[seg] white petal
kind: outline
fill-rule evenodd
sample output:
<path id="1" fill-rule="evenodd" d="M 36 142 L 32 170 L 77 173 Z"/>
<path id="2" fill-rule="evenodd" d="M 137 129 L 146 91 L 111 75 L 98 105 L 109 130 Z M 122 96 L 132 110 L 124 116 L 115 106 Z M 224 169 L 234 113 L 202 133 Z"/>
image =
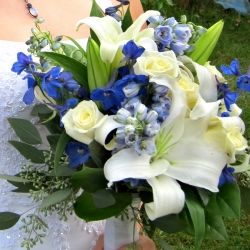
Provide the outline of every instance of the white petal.
<path id="1" fill-rule="evenodd" d="M 193 62 L 193 64 L 196 70 L 198 79 L 199 81 L 200 89 L 200 93 L 204 100 L 208 102 L 213 102 L 217 101 L 217 82 L 214 74 L 213 74 L 205 67 Z"/>
<path id="2" fill-rule="evenodd" d="M 138 17 L 134 22 L 126 31 L 124 34 L 124 38 L 125 37 L 130 40 L 130 39 L 134 38 L 138 34 L 142 27 L 145 23 L 149 17 L 154 16 L 159 16 L 160 14 L 160 12 L 151 10 L 149 11 L 147 11 Z"/>
<path id="3" fill-rule="evenodd" d="M 218 118 L 221 122 L 223 127 L 230 132 L 231 128 L 238 127 L 242 134 L 245 132 L 245 125 L 243 121 L 240 117 L 236 116 L 232 116 L 234 117 L 218 117 Z"/>
<path id="4" fill-rule="evenodd" d="M 100 54 L 102 61 L 110 63 L 112 63 L 115 57 L 120 45 L 120 43 L 113 43 L 103 40 L 100 45 Z"/>
<path id="5" fill-rule="evenodd" d="M 165 216 L 169 214 L 176 214 L 180 212 L 183 208 L 185 201 L 185 196 L 180 186 L 175 180 L 164 175 L 160 175 L 160 176 L 147 180 L 150 185 L 151 185 L 153 192 L 153 202 L 145 204 L 145 209 L 148 216 L 150 220 L 154 220 L 160 217 Z"/>
<path id="6" fill-rule="evenodd" d="M 107 41 L 112 42 L 116 41 L 120 33 L 121 35 L 122 31 L 122 30 L 120 25 L 118 21 L 117 21 L 113 18 L 109 16 L 106 16 L 101 18 L 99 17 L 88 17 L 80 20 L 77 24 L 77 29 L 83 24 L 85 24 L 89 26 L 95 33 L 102 44 L 103 39 L 104 40 Z"/>
<path id="7" fill-rule="evenodd" d="M 220 101 L 212 102 L 207 102 L 200 96 L 198 96 L 198 98 L 197 102 L 194 107 L 190 113 L 190 118 L 195 120 L 203 117 L 208 117 L 215 116 L 219 113 L 218 112 Z"/>
<path id="8" fill-rule="evenodd" d="M 114 149 L 115 145 L 115 144 L 112 139 L 111 142 L 107 144 L 106 145 L 106 140 L 109 134 L 114 130 L 119 127 L 124 126 L 121 124 L 116 122 L 113 118 L 115 116 L 108 116 L 108 118 L 103 122 L 101 126 L 98 127 L 95 131 L 95 140 L 105 147 L 107 150 L 111 150 Z"/>
<path id="9" fill-rule="evenodd" d="M 250 155 L 246 154 L 244 157 L 245 157 L 243 162 L 240 165 L 232 166 L 229 165 L 229 166 L 234 168 L 235 169 L 235 173 L 248 172 L 250 172 Z"/>
<path id="10" fill-rule="evenodd" d="M 136 43 L 139 45 L 145 48 L 146 51 L 155 51 L 157 50 L 157 46 L 155 42 L 150 38 L 142 38 Z"/>
<path id="11" fill-rule="evenodd" d="M 124 149 L 113 155 L 105 164 L 104 169 L 104 173 L 106 178 L 109 182 L 113 182 L 122 180 L 127 178 L 148 179 L 159 175 L 165 172 L 168 166 L 168 162 L 163 159 L 157 161 L 150 165 L 150 160 L 151 156 L 146 154 L 138 155 L 133 149 L 129 148 L 130 149 Z"/>
<path id="12" fill-rule="evenodd" d="M 205 142 L 201 137 L 194 136 L 193 138 L 185 138 L 179 141 L 170 149 L 165 157 L 171 164 L 166 173 L 166 175 L 185 183 L 195 186 L 204 188 L 214 192 L 218 192 L 218 184 L 220 175 L 222 170 L 226 164 L 228 159 L 226 154 L 213 144 Z"/>

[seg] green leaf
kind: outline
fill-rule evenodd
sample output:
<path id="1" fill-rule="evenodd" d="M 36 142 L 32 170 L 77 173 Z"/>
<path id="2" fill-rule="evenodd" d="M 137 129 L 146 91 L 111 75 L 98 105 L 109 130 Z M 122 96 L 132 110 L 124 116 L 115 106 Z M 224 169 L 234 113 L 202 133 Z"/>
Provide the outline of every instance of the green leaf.
<path id="1" fill-rule="evenodd" d="M 19 182 L 7 181 L 10 183 L 17 188 L 11 191 L 17 193 L 29 193 L 31 189 L 32 190 L 36 190 L 38 189 L 34 188 L 33 184 L 31 182 L 25 183 Z"/>
<path id="2" fill-rule="evenodd" d="M 20 217 L 20 215 L 15 213 L 9 212 L 1 212 L 0 215 L 0 230 L 5 230 L 12 227 L 13 226 L 17 223 Z"/>
<path id="3" fill-rule="evenodd" d="M 249 200 L 250 194 L 250 189 L 245 187 L 240 186 L 242 187 L 240 187 L 241 199 L 241 207 L 245 212 L 250 213 L 250 198 Z"/>
<path id="4" fill-rule="evenodd" d="M 131 15 L 130 8 L 129 6 L 122 21 L 122 30 L 125 32 L 133 23 L 132 17 Z"/>
<path id="5" fill-rule="evenodd" d="M 78 61 L 68 56 L 60 54 L 53 52 L 41 52 L 40 55 L 45 57 L 51 60 L 60 66 L 65 70 L 70 71 L 73 75 L 74 79 L 80 84 L 86 87 L 88 87 L 87 73 L 87 69 L 85 65 Z"/>
<path id="6" fill-rule="evenodd" d="M 108 207 L 102 208 L 97 208 L 93 200 L 93 195 L 87 192 L 84 192 L 76 201 L 74 205 L 74 210 L 78 217 L 79 217 L 87 221 L 93 221 L 102 220 L 110 217 L 119 215 L 127 206 L 131 204 L 132 200 L 132 198 L 131 194 L 127 193 L 123 193 L 115 194 L 117 193 L 112 193 L 116 201 L 117 202 L 113 205 Z"/>
<path id="7" fill-rule="evenodd" d="M 56 146 L 60 137 L 60 134 L 51 134 L 53 135 L 49 135 L 48 134 L 47 139 L 50 145 L 50 147 L 54 152 L 56 148 Z"/>
<path id="8" fill-rule="evenodd" d="M 57 176 L 58 170 L 60 167 L 60 161 L 63 154 L 65 150 L 65 148 L 70 139 L 70 137 L 65 133 L 67 132 L 63 132 L 60 136 L 60 137 L 57 143 L 56 148 L 54 159 L 54 167 L 55 173 Z"/>
<path id="9" fill-rule="evenodd" d="M 103 87 L 107 84 L 109 80 L 110 66 L 109 66 L 104 62 L 102 60 L 100 56 L 100 49 L 96 42 L 92 39 L 89 39 L 87 45 L 87 53 L 86 51 L 87 57 L 87 71 L 89 87 L 90 91 L 94 89 Z"/>
<path id="10" fill-rule="evenodd" d="M 157 242 L 161 248 L 163 250 L 173 250 L 173 249 L 167 242 L 167 241 L 161 238 L 159 238 L 158 237 Z"/>
<path id="11" fill-rule="evenodd" d="M 184 229 L 185 225 L 185 223 L 180 219 L 178 215 L 174 214 L 170 214 L 172 215 L 166 215 L 168 216 L 161 217 L 151 222 L 161 230 L 168 233 L 173 233 L 178 232 Z"/>
<path id="12" fill-rule="evenodd" d="M 198 193 L 202 201 L 205 206 L 207 205 L 209 201 L 211 196 L 211 192 L 205 189 L 201 188 L 197 188 Z"/>
<path id="13" fill-rule="evenodd" d="M 103 167 L 106 160 L 109 155 L 106 150 L 105 150 L 103 146 L 102 146 L 98 143 L 95 141 L 93 141 L 89 146 L 90 155 L 96 165 L 100 168 L 102 168 Z"/>
<path id="14" fill-rule="evenodd" d="M 86 63 L 86 58 L 85 54 L 86 54 L 84 50 L 82 48 L 80 49 L 77 47 L 73 45 L 69 44 L 67 44 L 63 43 L 61 47 L 62 47 L 63 50 L 65 55 L 70 57 L 80 62 L 85 65 Z"/>
<path id="15" fill-rule="evenodd" d="M 50 115 L 53 111 L 47 107 L 47 105 L 39 103 L 40 104 L 36 104 L 32 109 L 31 114 L 33 116 L 39 116 L 39 114 L 46 115 Z"/>
<path id="16" fill-rule="evenodd" d="M 105 208 L 113 205 L 117 202 L 116 201 L 111 192 L 109 191 L 111 190 L 101 189 L 103 190 L 99 190 L 94 193 L 93 194 L 93 199 L 94 203 L 97 208 Z"/>
<path id="17" fill-rule="evenodd" d="M 186 204 L 190 214 L 194 229 L 195 235 L 195 245 L 196 249 L 199 249 L 204 238 L 205 234 L 205 216 L 204 209 L 201 205 L 199 200 L 194 194 L 192 191 L 187 191 L 186 194 Z"/>
<path id="18" fill-rule="evenodd" d="M 206 238 L 214 240 L 226 240 L 228 236 L 226 230 L 222 217 L 218 215 L 214 215 L 213 213 L 206 213 Z"/>
<path id="19" fill-rule="evenodd" d="M 38 150 L 38 149 L 28 144 L 17 141 L 9 141 L 9 143 L 13 146 L 28 160 L 29 160 L 34 163 L 40 164 L 44 163 L 45 159 L 44 155 L 42 150 Z"/>
<path id="20" fill-rule="evenodd" d="M 55 192 L 51 194 L 46 197 L 45 197 L 40 206 L 40 209 L 48 208 L 49 207 L 56 204 L 61 202 L 65 200 L 72 194 L 72 190 L 70 189 L 64 189 Z"/>
<path id="21" fill-rule="evenodd" d="M 229 183 L 224 185 L 220 188 L 220 192 L 217 195 L 217 202 L 219 209 L 220 207 L 221 215 L 223 215 L 224 217 L 231 218 L 235 218 L 239 219 L 240 215 L 241 200 L 240 195 L 240 191 L 238 185 L 235 183 Z"/>
<path id="22" fill-rule="evenodd" d="M 68 36 L 64 36 L 71 41 L 81 52 L 86 59 L 86 53 L 82 46 L 74 39 Z"/>
<path id="23" fill-rule="evenodd" d="M 8 120 L 11 126 L 14 130 L 17 135 L 23 142 L 34 145 L 43 143 L 37 129 L 36 128 L 30 121 L 24 119 L 16 118 L 8 118 Z"/>
<path id="24" fill-rule="evenodd" d="M 0 179 L 4 179 L 5 180 L 14 182 L 25 183 L 29 182 L 29 181 L 21 177 L 17 176 L 8 175 L 4 175 L 0 174 Z"/>
<path id="25" fill-rule="evenodd" d="M 77 171 L 72 177 L 71 181 L 74 186 L 77 187 L 82 187 L 84 191 L 91 192 L 89 193 L 95 192 L 100 189 L 102 189 L 106 187 L 107 185 L 107 181 L 105 178 L 104 174 L 103 169 L 99 168 L 91 168 L 84 166 L 82 170 L 81 171 Z"/>
<path id="26" fill-rule="evenodd" d="M 195 48 L 189 55 L 194 61 L 202 65 L 206 63 L 207 62 L 215 47 L 221 34 L 224 24 L 223 20 L 220 20 L 208 29 L 207 32 L 202 35 L 194 45 Z"/>

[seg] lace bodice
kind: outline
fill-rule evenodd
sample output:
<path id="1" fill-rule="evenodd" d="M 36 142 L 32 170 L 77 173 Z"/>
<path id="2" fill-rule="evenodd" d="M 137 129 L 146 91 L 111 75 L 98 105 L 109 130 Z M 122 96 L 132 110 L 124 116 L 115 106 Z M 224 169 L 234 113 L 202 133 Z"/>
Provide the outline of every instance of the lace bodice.
<path id="1" fill-rule="evenodd" d="M 7 141 L 17 139 L 14 134 L 8 123 L 7 117 L 20 116 L 30 119 L 29 114 L 29 108 L 22 101 L 23 95 L 27 88 L 26 80 L 22 80 L 22 75 L 18 76 L 11 71 L 11 66 L 16 60 L 16 56 L 17 52 L 22 51 L 27 53 L 27 49 L 25 44 L 20 42 L 0 41 L 0 127 L 0 174 L 8 174 L 13 175 L 20 171 L 20 166 L 26 161 Z M 46 221 L 50 228 L 43 245 L 35 247 L 34 250 L 41 250 L 45 249 L 50 250 L 87 250 L 92 248 L 98 235 L 102 232 L 104 227 L 103 223 L 85 223 L 73 216 L 66 222 L 62 222 L 54 215 L 47 218 Z M 17 194 L 11 191 L 14 187 L 7 182 L 0 179 L 0 212 L 6 211 L 10 211 L 18 213 L 22 213 L 34 207 L 30 198 L 25 194 Z M 19 229 L 20 222 L 12 228 L 5 231 L 0 231 L 0 250 L 21 250 L 20 243 L 23 237 Z M 98 3 L 103 9 L 111 5 L 110 0 L 97 0 Z"/>

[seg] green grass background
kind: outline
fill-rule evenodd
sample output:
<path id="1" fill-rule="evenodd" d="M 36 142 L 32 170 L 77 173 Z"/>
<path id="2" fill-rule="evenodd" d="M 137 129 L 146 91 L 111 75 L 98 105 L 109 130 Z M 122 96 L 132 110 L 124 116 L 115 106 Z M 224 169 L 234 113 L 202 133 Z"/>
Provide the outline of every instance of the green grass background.
<path id="1" fill-rule="evenodd" d="M 188 20 L 205 27 L 209 27 L 220 19 L 224 19 L 224 28 L 222 34 L 213 54 L 210 59 L 211 64 L 218 66 L 222 64 L 230 64 L 231 60 L 235 58 L 239 59 L 242 73 L 246 73 L 250 64 L 250 16 L 244 16 L 239 14 L 233 10 L 225 10 L 219 5 L 214 3 L 213 0 L 190 0 L 188 6 L 184 7 L 181 3 L 181 0 L 173 0 L 174 6 L 170 7 L 167 3 L 167 0 L 141 0 L 145 9 L 158 9 L 166 17 L 174 16 L 177 20 L 182 15 L 186 15 Z M 242 210 L 242 214 L 240 220 L 227 220 L 226 225 L 228 232 L 228 241 L 213 241 L 205 240 L 202 245 L 201 249 L 208 250 L 250 250 L 250 214 Z M 194 242 L 192 237 L 182 233 L 172 235 L 157 230 L 154 239 L 157 244 L 157 249 L 189 250 L 194 249 Z M 241 93 L 237 103 L 243 109 L 242 118 L 244 119 L 246 126 L 245 136 L 249 141 L 250 135 L 250 111 L 249 107 L 250 101 L 250 93 Z M 229 81 L 232 87 L 235 88 L 235 79 L 231 78 Z"/>

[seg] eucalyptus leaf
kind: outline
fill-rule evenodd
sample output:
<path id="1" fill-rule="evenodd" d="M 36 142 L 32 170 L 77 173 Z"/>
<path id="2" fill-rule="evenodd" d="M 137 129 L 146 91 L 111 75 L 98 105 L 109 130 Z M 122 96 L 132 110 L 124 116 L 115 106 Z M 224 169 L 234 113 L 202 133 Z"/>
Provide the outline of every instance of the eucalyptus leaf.
<path id="1" fill-rule="evenodd" d="M 190 214 L 191 219 L 193 224 L 195 236 L 195 246 L 198 250 L 200 248 L 203 238 L 204 240 L 205 232 L 205 216 L 204 209 L 201 205 L 199 200 L 192 191 L 190 191 L 190 190 L 186 192 L 186 204 Z"/>
<path id="2" fill-rule="evenodd" d="M 59 203 L 65 200 L 72 194 L 72 190 L 70 189 L 62 189 L 64 190 L 60 190 L 53 193 L 44 198 L 40 206 L 40 210 L 41 209 L 47 208 L 51 206 Z"/>
<path id="3" fill-rule="evenodd" d="M 85 165 L 81 171 L 79 171 L 75 172 L 71 179 L 73 186 L 78 187 L 82 187 L 83 190 L 91 193 L 104 188 L 107 186 L 107 181 L 105 178 L 104 174 L 103 169 L 99 168 L 90 168 L 86 166 Z"/>
<path id="4" fill-rule="evenodd" d="M 8 118 L 8 120 L 11 126 L 14 130 L 17 135 L 23 142 L 34 145 L 43 143 L 37 129 L 36 128 L 30 121 L 24 119 L 16 118 Z"/>
<path id="5" fill-rule="evenodd" d="M 55 174 L 57 174 L 58 170 L 60 167 L 60 161 L 63 154 L 65 150 L 65 148 L 70 139 L 70 137 L 65 133 L 67 132 L 63 132 L 60 136 L 60 137 L 57 143 L 55 153 L 54 162 L 54 166 Z"/>
<path id="6" fill-rule="evenodd" d="M 9 143 L 17 149 L 20 153 L 21 154 L 28 160 L 29 160 L 34 163 L 41 164 L 45 162 L 44 151 L 40 150 L 39 150 L 33 146 L 32 146 L 28 144 L 17 141 L 9 141 Z"/>
<path id="7" fill-rule="evenodd" d="M 93 195 L 93 199 L 94 203 L 97 208 L 105 208 L 113 205 L 117 202 L 116 201 L 111 192 L 109 191 L 111 190 L 101 189 L 103 190 L 99 190 L 92 194 Z"/>
<path id="8" fill-rule="evenodd" d="M 53 52 L 41 52 L 40 55 L 51 60 L 55 63 L 62 67 L 63 69 L 68 71 L 72 73 L 75 80 L 80 84 L 86 87 L 88 87 L 87 73 L 87 69 L 85 65 L 78 61 L 68 56 L 60 54 Z"/>
<path id="9" fill-rule="evenodd" d="M 0 230 L 5 230 L 12 227 L 13 226 L 17 223 L 20 218 L 20 215 L 15 213 L 9 212 L 0 212 Z"/>
<path id="10" fill-rule="evenodd" d="M 14 182 L 25 183 L 29 182 L 29 181 L 21 177 L 17 176 L 8 175 L 4 175 L 0 174 L 0 179 L 4 179 L 5 180 Z"/>
<path id="11" fill-rule="evenodd" d="M 127 206 L 131 204 L 132 200 L 132 198 L 131 194 L 127 193 L 123 193 L 115 194 L 117 193 L 112 193 L 116 201 L 114 205 L 107 207 L 103 208 L 99 208 L 95 206 L 95 204 L 93 200 L 93 196 L 92 194 L 87 192 L 83 192 L 81 196 L 77 198 L 76 202 L 74 205 L 74 210 L 77 216 L 87 221 L 93 221 L 102 220 L 110 217 L 119 215 Z"/>

